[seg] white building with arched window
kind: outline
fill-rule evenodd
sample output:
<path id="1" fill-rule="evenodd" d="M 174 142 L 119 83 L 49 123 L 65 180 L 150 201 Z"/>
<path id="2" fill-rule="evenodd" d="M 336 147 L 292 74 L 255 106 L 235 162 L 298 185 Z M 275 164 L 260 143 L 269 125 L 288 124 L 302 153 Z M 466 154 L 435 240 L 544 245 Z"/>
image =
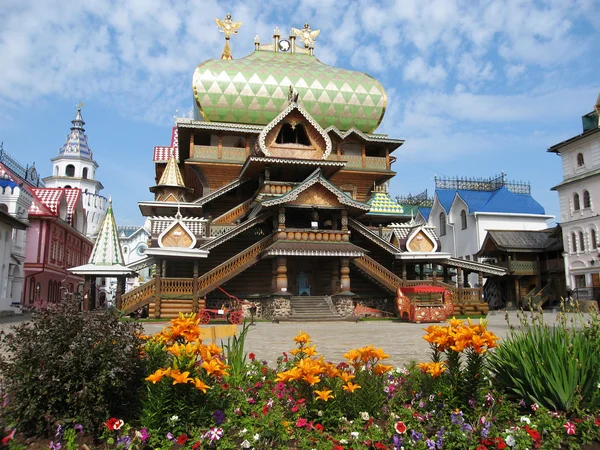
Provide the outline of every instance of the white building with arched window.
<path id="1" fill-rule="evenodd" d="M 600 253 L 599 248 L 600 212 L 598 206 L 600 202 L 600 94 L 592 112 L 582 116 L 583 133 L 551 147 L 547 150 L 561 157 L 563 181 L 551 189 L 558 191 L 561 215 L 560 220 L 563 232 L 566 284 L 569 289 L 576 290 L 579 298 L 598 298 L 593 288 L 600 288 Z"/>
<path id="2" fill-rule="evenodd" d="M 98 193 L 104 187 L 96 178 L 96 171 L 99 167 L 97 162 L 93 159 L 93 153 L 90 147 L 83 127 L 85 123 L 82 118 L 80 106 L 78 107 L 76 117 L 72 122 L 72 126 L 65 143 L 60 149 L 58 156 L 51 160 L 53 164 L 52 176 L 43 179 L 47 188 L 79 188 L 82 192 L 82 201 L 86 216 L 87 226 L 87 236 L 96 236 L 107 208 L 107 199 Z"/>

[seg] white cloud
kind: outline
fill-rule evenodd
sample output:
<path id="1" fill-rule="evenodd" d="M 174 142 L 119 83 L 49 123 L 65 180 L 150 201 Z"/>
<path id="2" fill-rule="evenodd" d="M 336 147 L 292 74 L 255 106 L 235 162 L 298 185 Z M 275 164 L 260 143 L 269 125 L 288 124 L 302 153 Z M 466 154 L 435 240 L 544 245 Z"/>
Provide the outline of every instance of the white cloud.
<path id="1" fill-rule="evenodd" d="M 413 81 L 424 84 L 434 85 L 438 85 L 445 80 L 447 74 L 443 67 L 439 64 L 435 66 L 430 66 L 420 57 L 416 57 L 405 66 L 404 73 L 404 79 L 406 80 Z"/>

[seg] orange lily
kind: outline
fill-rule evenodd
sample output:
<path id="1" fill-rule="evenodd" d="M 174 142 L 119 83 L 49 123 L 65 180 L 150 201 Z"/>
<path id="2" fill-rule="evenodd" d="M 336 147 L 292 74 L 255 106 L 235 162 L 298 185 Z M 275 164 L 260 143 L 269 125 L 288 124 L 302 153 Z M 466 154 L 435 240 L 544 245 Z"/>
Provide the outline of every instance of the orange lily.
<path id="1" fill-rule="evenodd" d="M 193 382 L 196 389 L 200 390 L 204 393 L 206 393 L 206 390 L 210 388 L 210 386 L 206 385 L 203 381 L 198 378 L 194 378 Z"/>
<path id="2" fill-rule="evenodd" d="M 352 393 L 356 390 L 361 388 L 361 386 L 357 384 L 353 384 L 350 380 L 347 384 L 347 385 L 342 386 L 342 389 L 348 392 Z"/>
<path id="3" fill-rule="evenodd" d="M 326 402 L 329 400 L 327 399 L 332 399 L 335 397 L 331 395 L 332 391 L 333 390 L 328 390 L 324 389 L 326 390 L 316 390 L 314 391 L 317 397 L 317 400 L 321 400 Z"/>

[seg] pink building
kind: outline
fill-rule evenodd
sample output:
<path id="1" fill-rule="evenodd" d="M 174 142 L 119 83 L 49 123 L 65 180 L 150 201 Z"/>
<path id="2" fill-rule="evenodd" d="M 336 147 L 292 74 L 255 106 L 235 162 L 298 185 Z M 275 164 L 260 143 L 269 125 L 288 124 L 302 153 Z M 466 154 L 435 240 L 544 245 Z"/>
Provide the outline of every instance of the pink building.
<path id="1" fill-rule="evenodd" d="M 85 237 L 86 220 L 82 200 L 81 189 L 59 188 L 32 188 L 33 201 L 29 211 L 30 226 L 27 232 L 25 258 L 25 285 L 23 302 L 25 306 L 40 306 L 50 303 L 55 303 L 80 290 L 84 278 L 70 273 L 66 269 L 86 263 L 93 248 L 93 242 Z"/>

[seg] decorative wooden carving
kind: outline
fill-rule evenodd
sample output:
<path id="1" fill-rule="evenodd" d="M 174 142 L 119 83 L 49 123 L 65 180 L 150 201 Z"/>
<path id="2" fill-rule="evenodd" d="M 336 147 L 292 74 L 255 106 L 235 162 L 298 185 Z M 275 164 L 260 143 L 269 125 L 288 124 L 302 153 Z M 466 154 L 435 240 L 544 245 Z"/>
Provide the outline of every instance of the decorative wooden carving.
<path id="1" fill-rule="evenodd" d="M 301 205 L 322 206 L 326 206 L 340 208 L 346 208 L 338 200 L 335 195 L 324 187 L 318 184 L 317 183 L 299 194 L 297 198 L 288 204 Z"/>
<path id="2" fill-rule="evenodd" d="M 162 247 L 176 247 L 191 248 L 195 243 L 196 239 L 181 223 L 177 223 L 172 227 L 162 236 L 161 243 Z"/>
<path id="3" fill-rule="evenodd" d="M 414 252 L 431 252 L 435 248 L 435 244 L 432 241 L 423 231 L 419 231 L 407 244 L 408 250 Z"/>

